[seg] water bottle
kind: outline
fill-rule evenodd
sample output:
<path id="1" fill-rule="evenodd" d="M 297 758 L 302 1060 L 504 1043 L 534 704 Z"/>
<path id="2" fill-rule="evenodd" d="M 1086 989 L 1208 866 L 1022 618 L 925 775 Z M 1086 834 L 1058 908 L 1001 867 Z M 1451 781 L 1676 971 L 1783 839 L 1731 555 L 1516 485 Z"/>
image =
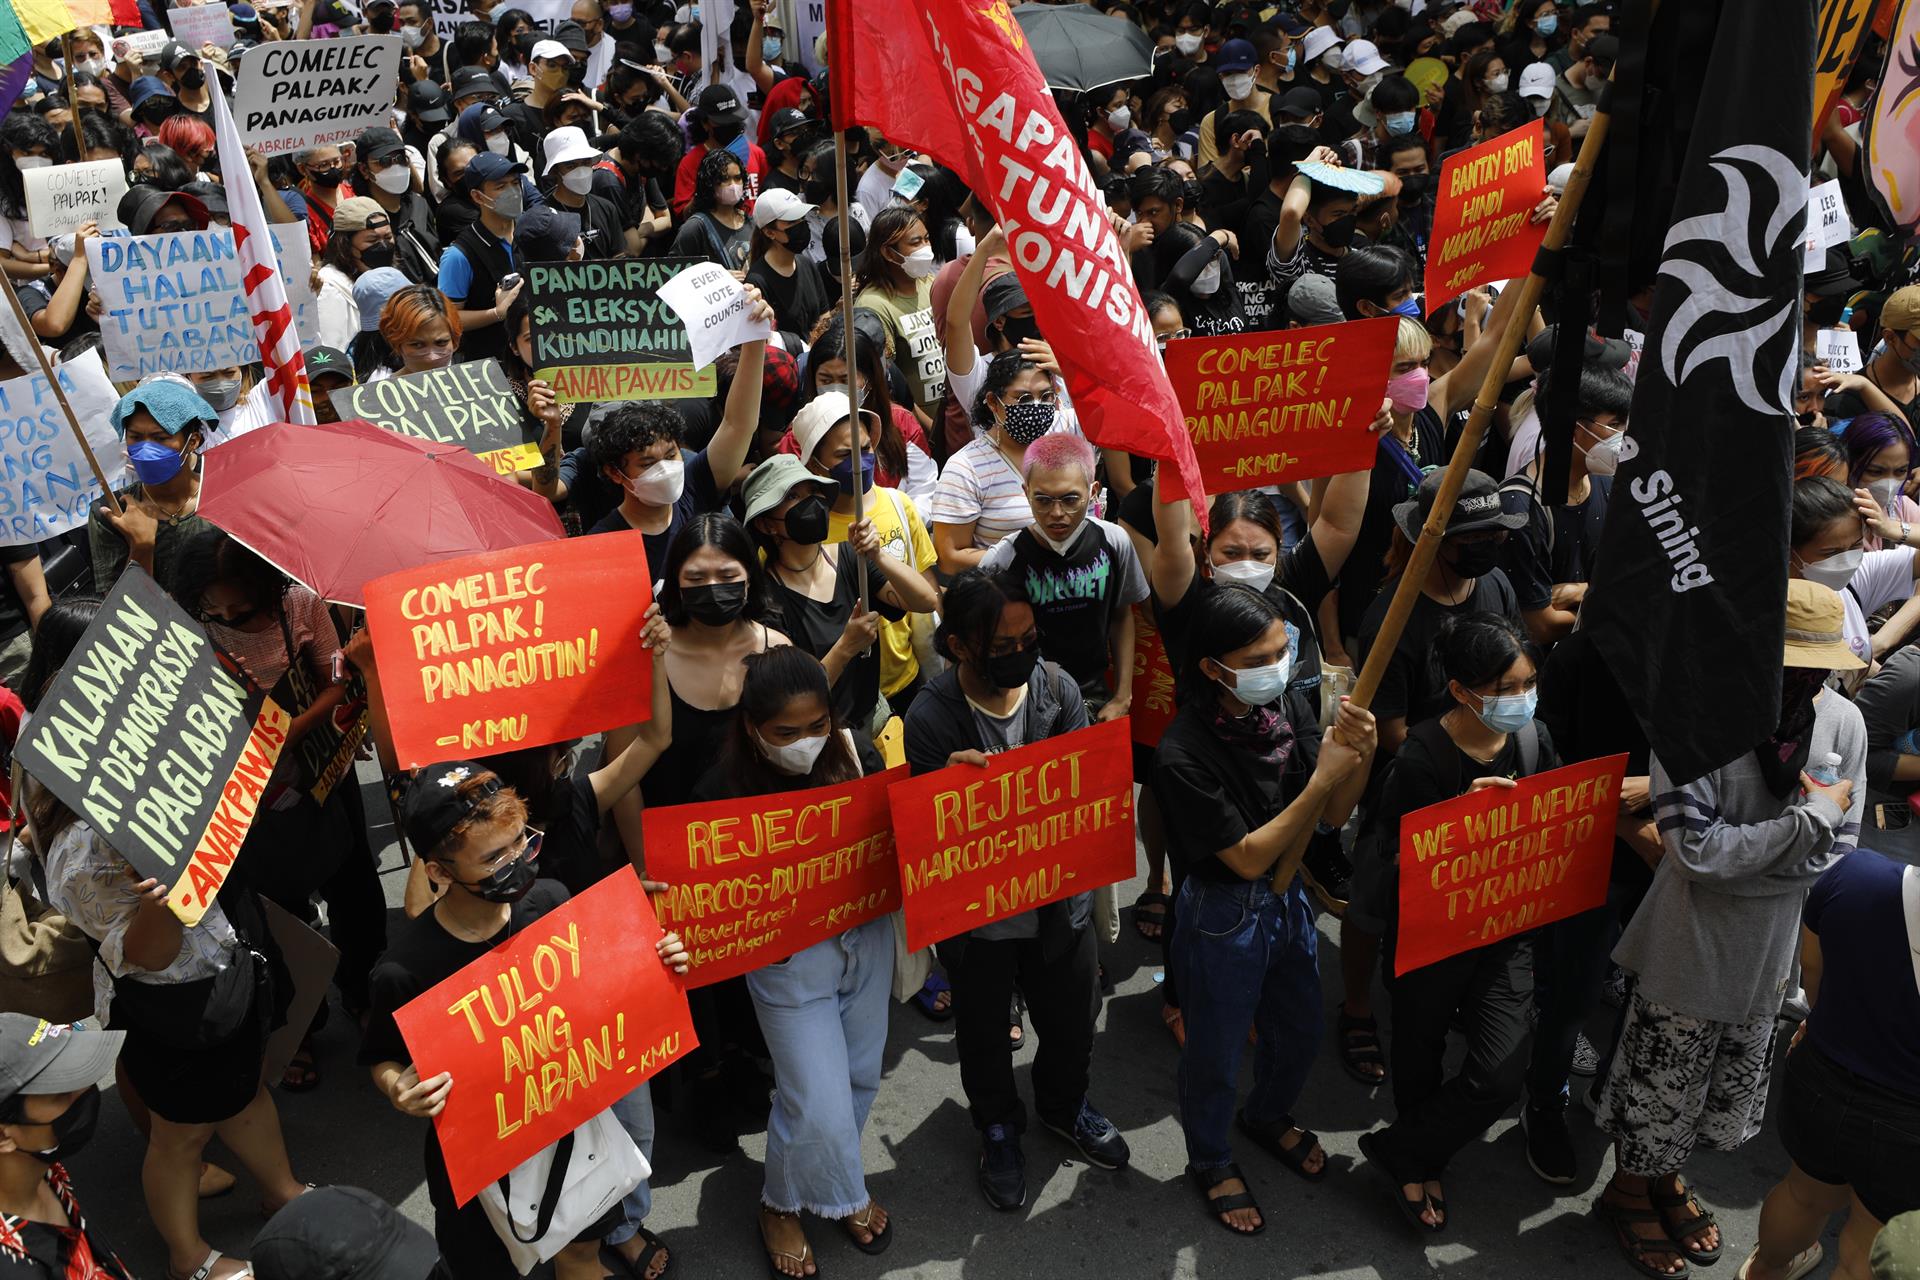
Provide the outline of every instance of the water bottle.
<path id="1" fill-rule="evenodd" d="M 1838 784 L 1842 759 L 1838 753 L 1828 751 L 1817 765 L 1811 766 L 1807 769 L 1808 776 L 1825 788 Z"/>

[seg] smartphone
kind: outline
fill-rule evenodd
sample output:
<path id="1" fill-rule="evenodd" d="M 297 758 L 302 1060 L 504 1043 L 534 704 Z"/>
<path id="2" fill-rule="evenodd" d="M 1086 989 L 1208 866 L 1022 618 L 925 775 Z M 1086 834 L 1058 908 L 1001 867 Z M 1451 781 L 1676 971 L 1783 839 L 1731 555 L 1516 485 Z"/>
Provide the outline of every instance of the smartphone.
<path id="1" fill-rule="evenodd" d="M 511 272 L 501 278 L 498 287 L 502 289 L 511 289 L 521 284 L 522 280 L 521 273 Z"/>

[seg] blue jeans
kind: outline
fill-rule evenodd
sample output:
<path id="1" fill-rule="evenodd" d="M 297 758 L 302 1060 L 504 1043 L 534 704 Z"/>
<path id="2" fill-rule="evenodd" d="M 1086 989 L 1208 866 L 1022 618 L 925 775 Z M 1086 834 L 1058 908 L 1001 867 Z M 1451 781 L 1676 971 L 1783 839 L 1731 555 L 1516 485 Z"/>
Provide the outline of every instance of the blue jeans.
<path id="1" fill-rule="evenodd" d="M 644 1082 L 614 1104 L 611 1109 L 619 1122 L 636 1144 L 651 1168 L 655 1130 L 655 1119 L 650 1093 L 650 1082 Z M 608 1245 L 618 1245 L 627 1242 L 637 1235 L 651 1208 L 650 1180 L 644 1179 L 621 1200 L 622 1222 L 604 1238 Z"/>
<path id="2" fill-rule="evenodd" d="M 1285 1123 L 1304 1085 L 1322 1034 L 1323 1013 L 1313 912 L 1298 879 L 1283 896 L 1275 896 L 1265 878 L 1233 885 L 1188 877 L 1180 891 L 1170 958 L 1180 991 L 1187 1039 L 1177 1077 L 1189 1162 L 1196 1169 L 1217 1169 L 1232 1163 L 1230 1138 L 1241 1058 L 1250 1024 L 1257 1030 L 1253 1087 L 1245 1108 L 1248 1123 L 1261 1129 Z"/>
<path id="3" fill-rule="evenodd" d="M 891 922 L 884 916 L 812 946 L 784 961 L 750 972 L 746 980 L 775 1069 L 776 1091 L 768 1126 L 764 1204 L 778 1212 L 806 1211 L 828 1219 L 846 1218 L 868 1204 L 860 1136 L 880 1083 L 893 969 L 894 940 Z"/>

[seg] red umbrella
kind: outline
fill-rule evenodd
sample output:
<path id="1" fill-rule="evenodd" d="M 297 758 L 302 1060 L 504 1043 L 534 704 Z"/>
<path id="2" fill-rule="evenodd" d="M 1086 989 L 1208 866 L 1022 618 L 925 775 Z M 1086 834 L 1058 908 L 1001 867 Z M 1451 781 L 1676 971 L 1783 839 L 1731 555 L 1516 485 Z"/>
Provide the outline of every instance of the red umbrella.
<path id="1" fill-rule="evenodd" d="M 465 449 L 400 435 L 362 420 L 319 426 L 278 423 L 251 432 L 205 453 L 199 514 L 329 601 L 364 608 L 364 583 L 389 573 L 458 557 L 564 537 L 564 528 L 548 501 L 501 477 Z"/>

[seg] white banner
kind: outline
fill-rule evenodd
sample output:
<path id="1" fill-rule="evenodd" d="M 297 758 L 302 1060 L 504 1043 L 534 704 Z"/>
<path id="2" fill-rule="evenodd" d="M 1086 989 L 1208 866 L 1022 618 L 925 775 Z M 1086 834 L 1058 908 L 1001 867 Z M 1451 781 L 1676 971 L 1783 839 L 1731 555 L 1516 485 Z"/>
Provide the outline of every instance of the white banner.
<path id="1" fill-rule="evenodd" d="M 268 155 L 288 154 L 316 146 L 342 145 L 370 126 L 389 126 L 403 52 L 400 36 L 350 36 L 324 40 L 269 42 L 250 51 L 242 63 L 234 90 L 233 109 L 242 141 Z"/>
<path id="2" fill-rule="evenodd" d="M 126 173 L 120 160 L 106 160 L 21 169 L 31 230 L 35 236 L 50 237 L 75 231 L 88 220 L 96 221 L 101 230 L 119 230 L 124 226 L 117 218 L 117 205 L 127 190 Z"/>
<path id="3" fill-rule="evenodd" d="M 86 524 L 91 505 L 102 498 L 101 490 L 46 377 L 37 373 L 0 383 L 0 545 L 9 546 L 37 543 Z M 99 464 L 111 482 L 118 480 L 127 468 L 124 446 L 109 421 L 118 397 L 95 352 L 89 351 L 55 371 Z"/>
<path id="4" fill-rule="evenodd" d="M 207 43 L 222 49 L 230 48 L 235 38 L 235 29 L 228 6 L 222 2 L 168 10 L 167 18 L 177 41 L 196 53 Z"/>

